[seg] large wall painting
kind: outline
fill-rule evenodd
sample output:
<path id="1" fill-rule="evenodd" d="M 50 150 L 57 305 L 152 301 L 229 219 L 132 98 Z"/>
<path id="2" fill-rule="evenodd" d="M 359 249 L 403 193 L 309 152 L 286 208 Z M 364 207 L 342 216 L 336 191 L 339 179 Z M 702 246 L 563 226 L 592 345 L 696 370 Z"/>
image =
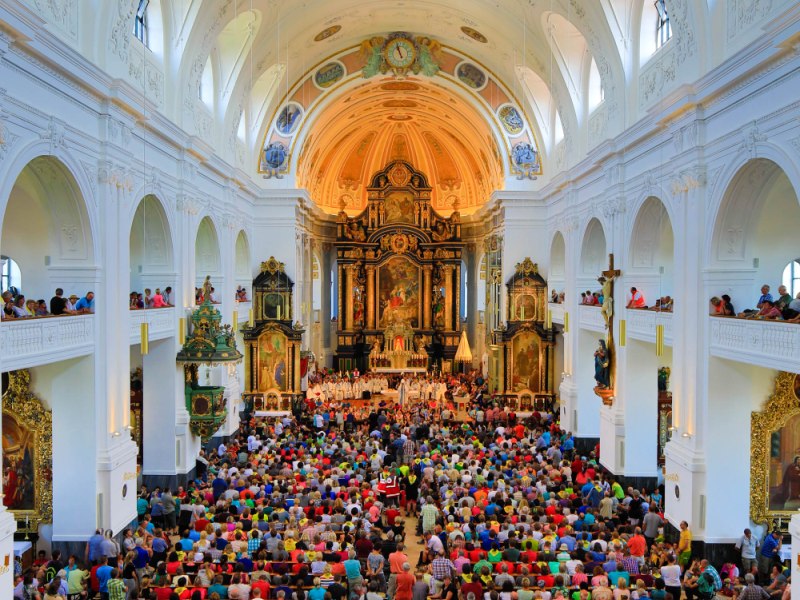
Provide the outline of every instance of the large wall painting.
<path id="1" fill-rule="evenodd" d="M 264 392 L 274 388 L 285 392 L 287 388 L 286 370 L 287 366 L 287 347 L 286 336 L 281 332 L 274 330 L 268 330 L 261 335 L 258 341 L 258 391 Z"/>
<path id="2" fill-rule="evenodd" d="M 380 268 L 379 281 L 379 298 L 381 310 L 380 325 L 385 327 L 394 323 L 405 323 L 414 328 L 418 327 L 419 301 L 419 268 L 408 260 L 401 257 L 393 257 Z"/>
<path id="3" fill-rule="evenodd" d="M 522 332 L 513 339 L 512 346 L 513 362 L 512 389 L 515 393 L 526 389 L 535 392 L 539 392 L 539 338 L 534 332 Z"/>

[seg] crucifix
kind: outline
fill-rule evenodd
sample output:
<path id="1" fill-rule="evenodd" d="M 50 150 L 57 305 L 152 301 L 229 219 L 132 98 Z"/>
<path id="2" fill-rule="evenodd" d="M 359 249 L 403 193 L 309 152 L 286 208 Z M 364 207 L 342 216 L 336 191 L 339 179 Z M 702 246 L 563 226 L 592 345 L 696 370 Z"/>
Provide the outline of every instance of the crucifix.
<path id="1" fill-rule="evenodd" d="M 614 257 L 612 252 L 609 256 L 609 268 L 602 272 L 602 276 L 597 279 L 602 285 L 603 302 L 600 310 L 605 320 L 606 338 L 599 341 L 599 348 L 594 352 L 595 378 L 597 385 L 594 389 L 596 395 L 600 397 L 605 405 L 609 406 L 613 403 L 614 389 L 614 365 L 615 359 L 614 355 L 613 326 L 613 302 L 614 280 L 621 276 L 621 271 L 614 268 Z"/>

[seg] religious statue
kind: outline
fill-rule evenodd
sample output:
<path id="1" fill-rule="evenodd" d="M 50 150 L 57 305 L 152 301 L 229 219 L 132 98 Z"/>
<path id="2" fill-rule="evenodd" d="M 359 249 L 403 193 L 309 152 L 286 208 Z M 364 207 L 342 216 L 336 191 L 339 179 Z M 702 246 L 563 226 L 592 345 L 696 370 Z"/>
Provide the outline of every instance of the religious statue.
<path id="1" fill-rule="evenodd" d="M 594 377 L 597 383 L 597 387 L 601 389 L 608 389 L 610 386 L 610 352 L 606 345 L 605 340 L 600 339 L 598 348 L 594 354 L 595 373 Z"/>
<path id="2" fill-rule="evenodd" d="M 598 279 L 602 286 L 602 294 L 603 300 L 601 308 L 601 314 L 603 315 L 605 323 L 605 328 L 609 329 L 611 319 L 613 315 L 613 282 L 614 278 L 613 274 L 608 276 L 603 276 Z"/>
<path id="3" fill-rule="evenodd" d="M 434 290 L 434 296 L 432 308 L 433 323 L 435 328 L 440 328 L 444 327 L 444 296 L 440 289 Z"/>
<path id="4" fill-rule="evenodd" d="M 207 275 L 203 284 L 203 300 L 211 302 L 211 297 L 212 285 L 210 279 L 210 275 Z"/>
<path id="5" fill-rule="evenodd" d="M 349 228 L 345 228 L 344 233 L 346 238 L 358 242 L 362 242 L 366 240 L 365 234 L 360 224 L 356 220 L 350 224 Z"/>

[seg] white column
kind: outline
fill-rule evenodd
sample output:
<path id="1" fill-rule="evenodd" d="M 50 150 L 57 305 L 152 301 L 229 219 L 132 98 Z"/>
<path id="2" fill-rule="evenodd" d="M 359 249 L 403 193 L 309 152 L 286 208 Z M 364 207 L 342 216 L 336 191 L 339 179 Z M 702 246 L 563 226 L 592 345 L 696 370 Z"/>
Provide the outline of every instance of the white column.
<path id="1" fill-rule="evenodd" d="M 800 597 L 800 512 L 792 516 L 789 526 L 789 532 L 791 536 L 792 551 L 793 555 L 789 560 L 791 567 L 791 593 L 795 598 Z"/>

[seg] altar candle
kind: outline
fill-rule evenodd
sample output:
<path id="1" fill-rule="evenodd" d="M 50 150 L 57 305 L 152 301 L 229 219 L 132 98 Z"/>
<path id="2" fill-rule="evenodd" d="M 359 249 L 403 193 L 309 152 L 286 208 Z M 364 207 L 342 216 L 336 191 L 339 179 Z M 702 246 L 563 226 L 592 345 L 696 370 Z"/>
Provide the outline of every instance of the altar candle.
<path id="1" fill-rule="evenodd" d="M 280 320 L 281 320 L 281 306 L 277 306 L 277 319 Z"/>
<path id="2" fill-rule="evenodd" d="M 525 321 L 525 311 L 524 304 L 521 308 L 521 320 Z"/>

